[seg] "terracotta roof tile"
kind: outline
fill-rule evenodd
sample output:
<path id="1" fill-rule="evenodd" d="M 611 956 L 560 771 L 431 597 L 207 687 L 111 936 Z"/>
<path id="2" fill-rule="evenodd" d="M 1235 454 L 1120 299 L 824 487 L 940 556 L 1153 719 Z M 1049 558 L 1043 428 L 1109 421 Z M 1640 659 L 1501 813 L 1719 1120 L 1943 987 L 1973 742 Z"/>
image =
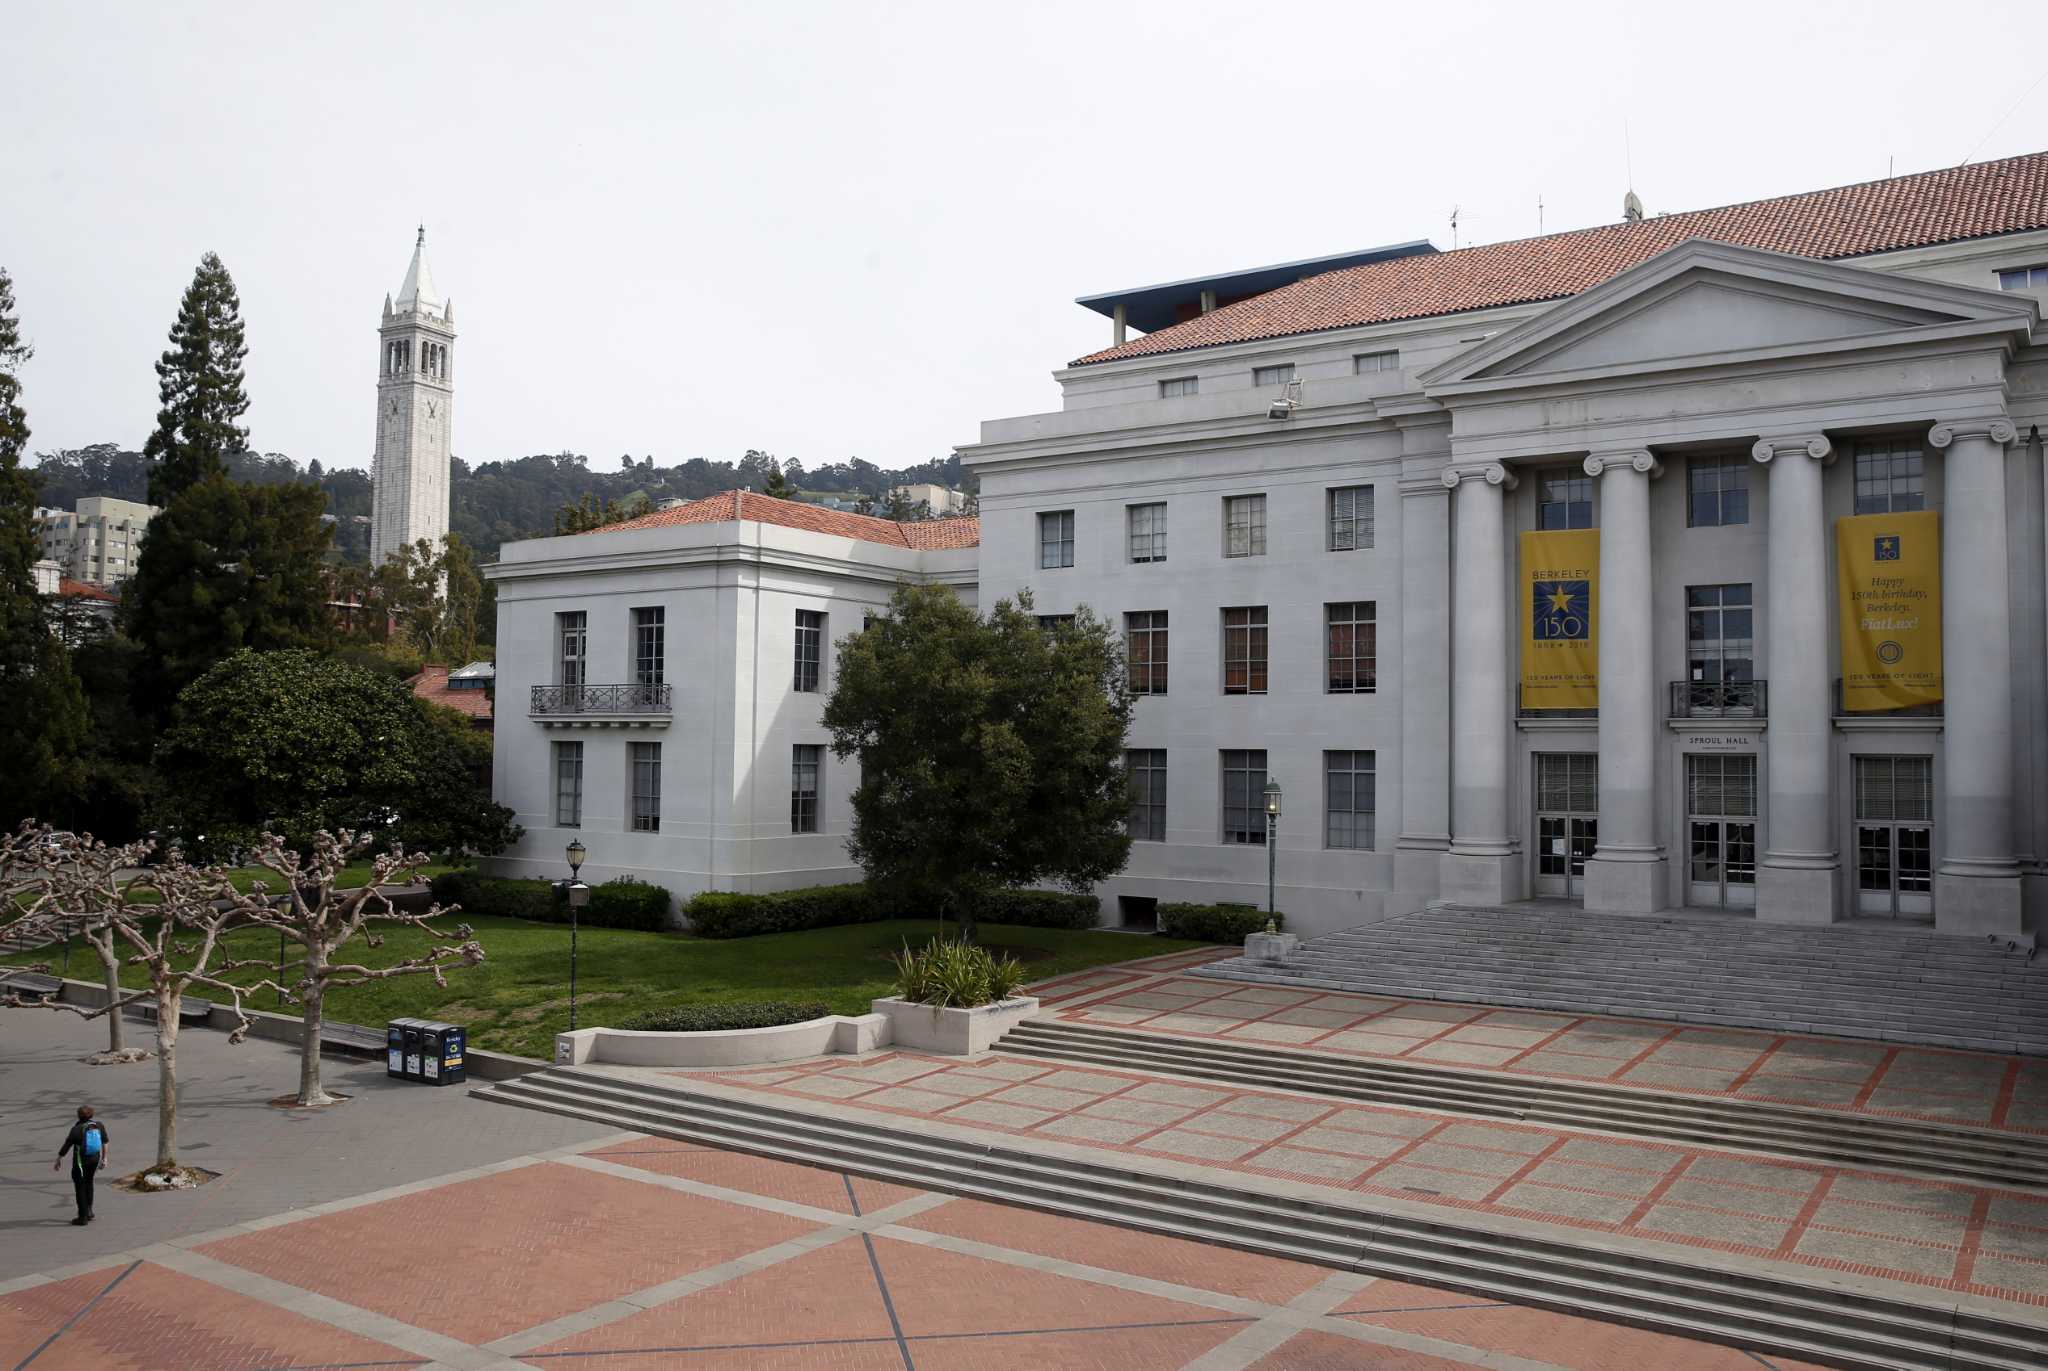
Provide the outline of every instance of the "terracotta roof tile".
<path id="1" fill-rule="evenodd" d="M 1321 274 L 1076 360 L 1078 365 L 1333 329 L 1563 298 L 1582 292 L 1691 237 L 1814 258 L 1836 259 L 2048 227 L 2048 152 L 1883 180 L 1454 251 L 1406 257 Z"/>
<path id="2" fill-rule="evenodd" d="M 587 531 L 601 533 L 677 525 L 747 520 L 892 546 L 926 550 L 978 547 L 978 518 L 962 517 L 903 523 L 735 490 Z"/>
<path id="3" fill-rule="evenodd" d="M 74 597 L 118 603 L 119 596 L 102 587 L 70 578 L 60 578 L 58 592 L 62 596 Z"/>
<path id="4" fill-rule="evenodd" d="M 489 720 L 493 717 L 492 702 L 487 691 L 472 688 L 450 689 L 448 685 L 449 667 L 431 665 L 406 682 L 416 697 L 456 710 L 474 719 Z"/>

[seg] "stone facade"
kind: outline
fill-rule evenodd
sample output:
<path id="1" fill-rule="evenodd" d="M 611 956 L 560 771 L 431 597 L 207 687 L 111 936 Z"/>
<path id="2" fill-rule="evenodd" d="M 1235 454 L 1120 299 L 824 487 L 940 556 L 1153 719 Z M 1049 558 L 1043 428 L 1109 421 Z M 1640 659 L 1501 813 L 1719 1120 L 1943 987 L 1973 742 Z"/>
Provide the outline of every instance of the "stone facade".
<path id="1" fill-rule="evenodd" d="M 381 319 L 371 537 L 371 564 L 378 565 L 413 543 L 424 539 L 438 552 L 449 525 L 454 332 L 452 302 L 438 295 L 426 260 L 423 228 L 397 300 L 386 298 Z"/>

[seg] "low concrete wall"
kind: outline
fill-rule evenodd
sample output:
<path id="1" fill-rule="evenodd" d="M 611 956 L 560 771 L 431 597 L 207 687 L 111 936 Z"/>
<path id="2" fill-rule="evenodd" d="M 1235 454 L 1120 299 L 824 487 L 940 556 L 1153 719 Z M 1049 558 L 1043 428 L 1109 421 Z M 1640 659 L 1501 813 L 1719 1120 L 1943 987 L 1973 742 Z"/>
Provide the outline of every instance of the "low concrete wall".
<path id="1" fill-rule="evenodd" d="M 468 1047 L 465 1052 L 466 1074 L 485 1080 L 509 1079 L 548 1068 L 546 1061 Z M 248 1009 L 251 1037 L 299 1045 L 303 1040 L 303 1020 L 291 1015 Z M 377 1036 L 374 1045 L 367 1037 L 360 1043 L 343 1038 L 323 1036 L 322 1054 L 381 1061 L 383 1057 L 382 1026 L 365 1029 Z M 96 1009 L 107 1003 L 107 992 L 102 984 L 66 979 L 59 995 L 66 1002 Z M 207 1000 L 212 1007 L 205 1028 L 225 1032 L 233 1031 L 237 1021 L 231 1008 L 214 1002 L 205 994 L 196 993 L 189 998 Z M 329 1022 L 331 1028 L 365 1027 Z"/>
<path id="2" fill-rule="evenodd" d="M 603 1064 L 681 1068 L 756 1065 L 798 1060 L 835 1053 L 856 1054 L 890 1043 L 890 1020 L 882 1013 L 859 1016 L 834 1015 L 797 1023 L 760 1028 L 695 1032 L 645 1032 L 600 1027 L 556 1035 L 555 1063 L 559 1065 Z"/>
<path id="3" fill-rule="evenodd" d="M 871 1001 L 871 1006 L 877 1015 L 885 1015 L 891 1024 L 893 1041 L 900 1045 L 950 1055 L 969 1055 L 987 1050 L 1009 1030 L 1038 1011 L 1039 1000 L 1029 997 L 1018 997 L 995 1004 L 973 1008 L 937 1008 L 892 997 Z"/>

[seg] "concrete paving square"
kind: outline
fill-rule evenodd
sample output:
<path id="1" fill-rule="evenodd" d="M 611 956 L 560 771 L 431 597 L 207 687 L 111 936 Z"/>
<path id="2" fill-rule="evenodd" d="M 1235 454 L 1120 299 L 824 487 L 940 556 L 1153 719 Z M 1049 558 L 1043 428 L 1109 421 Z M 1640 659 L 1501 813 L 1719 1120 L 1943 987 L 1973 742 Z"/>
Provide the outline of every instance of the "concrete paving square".
<path id="1" fill-rule="evenodd" d="M 1076 1114 L 1054 1118 L 1038 1126 L 1035 1131 L 1044 1134 L 1101 1143 L 1120 1144 L 1129 1142 L 1153 1131 L 1154 1126 Z"/>
<path id="2" fill-rule="evenodd" d="M 1775 1252 L 1790 1230 L 1789 1222 L 1751 1216 L 1731 1214 L 1670 1203 L 1654 1205 L 1635 1225 L 1637 1231 L 1703 1239 Z"/>
<path id="3" fill-rule="evenodd" d="M 1016 1129 L 1026 1129 L 1058 1116 L 1054 1111 L 981 1099 L 944 1112 L 942 1118 Z"/>
<path id="4" fill-rule="evenodd" d="M 1146 1150 L 1211 1161 L 1234 1161 L 1257 1149 L 1258 1143 L 1180 1129 L 1172 1129 L 1155 1135 L 1136 1145 Z"/>

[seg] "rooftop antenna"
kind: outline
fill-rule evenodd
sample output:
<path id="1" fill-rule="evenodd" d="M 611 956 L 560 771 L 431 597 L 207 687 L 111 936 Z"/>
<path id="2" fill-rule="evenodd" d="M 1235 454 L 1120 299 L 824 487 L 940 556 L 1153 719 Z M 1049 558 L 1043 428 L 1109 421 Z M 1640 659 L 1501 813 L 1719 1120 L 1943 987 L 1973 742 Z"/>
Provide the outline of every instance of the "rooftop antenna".
<path id="1" fill-rule="evenodd" d="M 1459 245 L 1458 231 L 1460 207 L 1455 204 L 1450 213 L 1449 220 L 1452 233 L 1454 251 Z"/>
<path id="2" fill-rule="evenodd" d="M 1538 227 L 1539 237 L 1544 232 L 1544 208 L 1543 199 L 1540 191 L 1537 202 L 1538 218 Z"/>

